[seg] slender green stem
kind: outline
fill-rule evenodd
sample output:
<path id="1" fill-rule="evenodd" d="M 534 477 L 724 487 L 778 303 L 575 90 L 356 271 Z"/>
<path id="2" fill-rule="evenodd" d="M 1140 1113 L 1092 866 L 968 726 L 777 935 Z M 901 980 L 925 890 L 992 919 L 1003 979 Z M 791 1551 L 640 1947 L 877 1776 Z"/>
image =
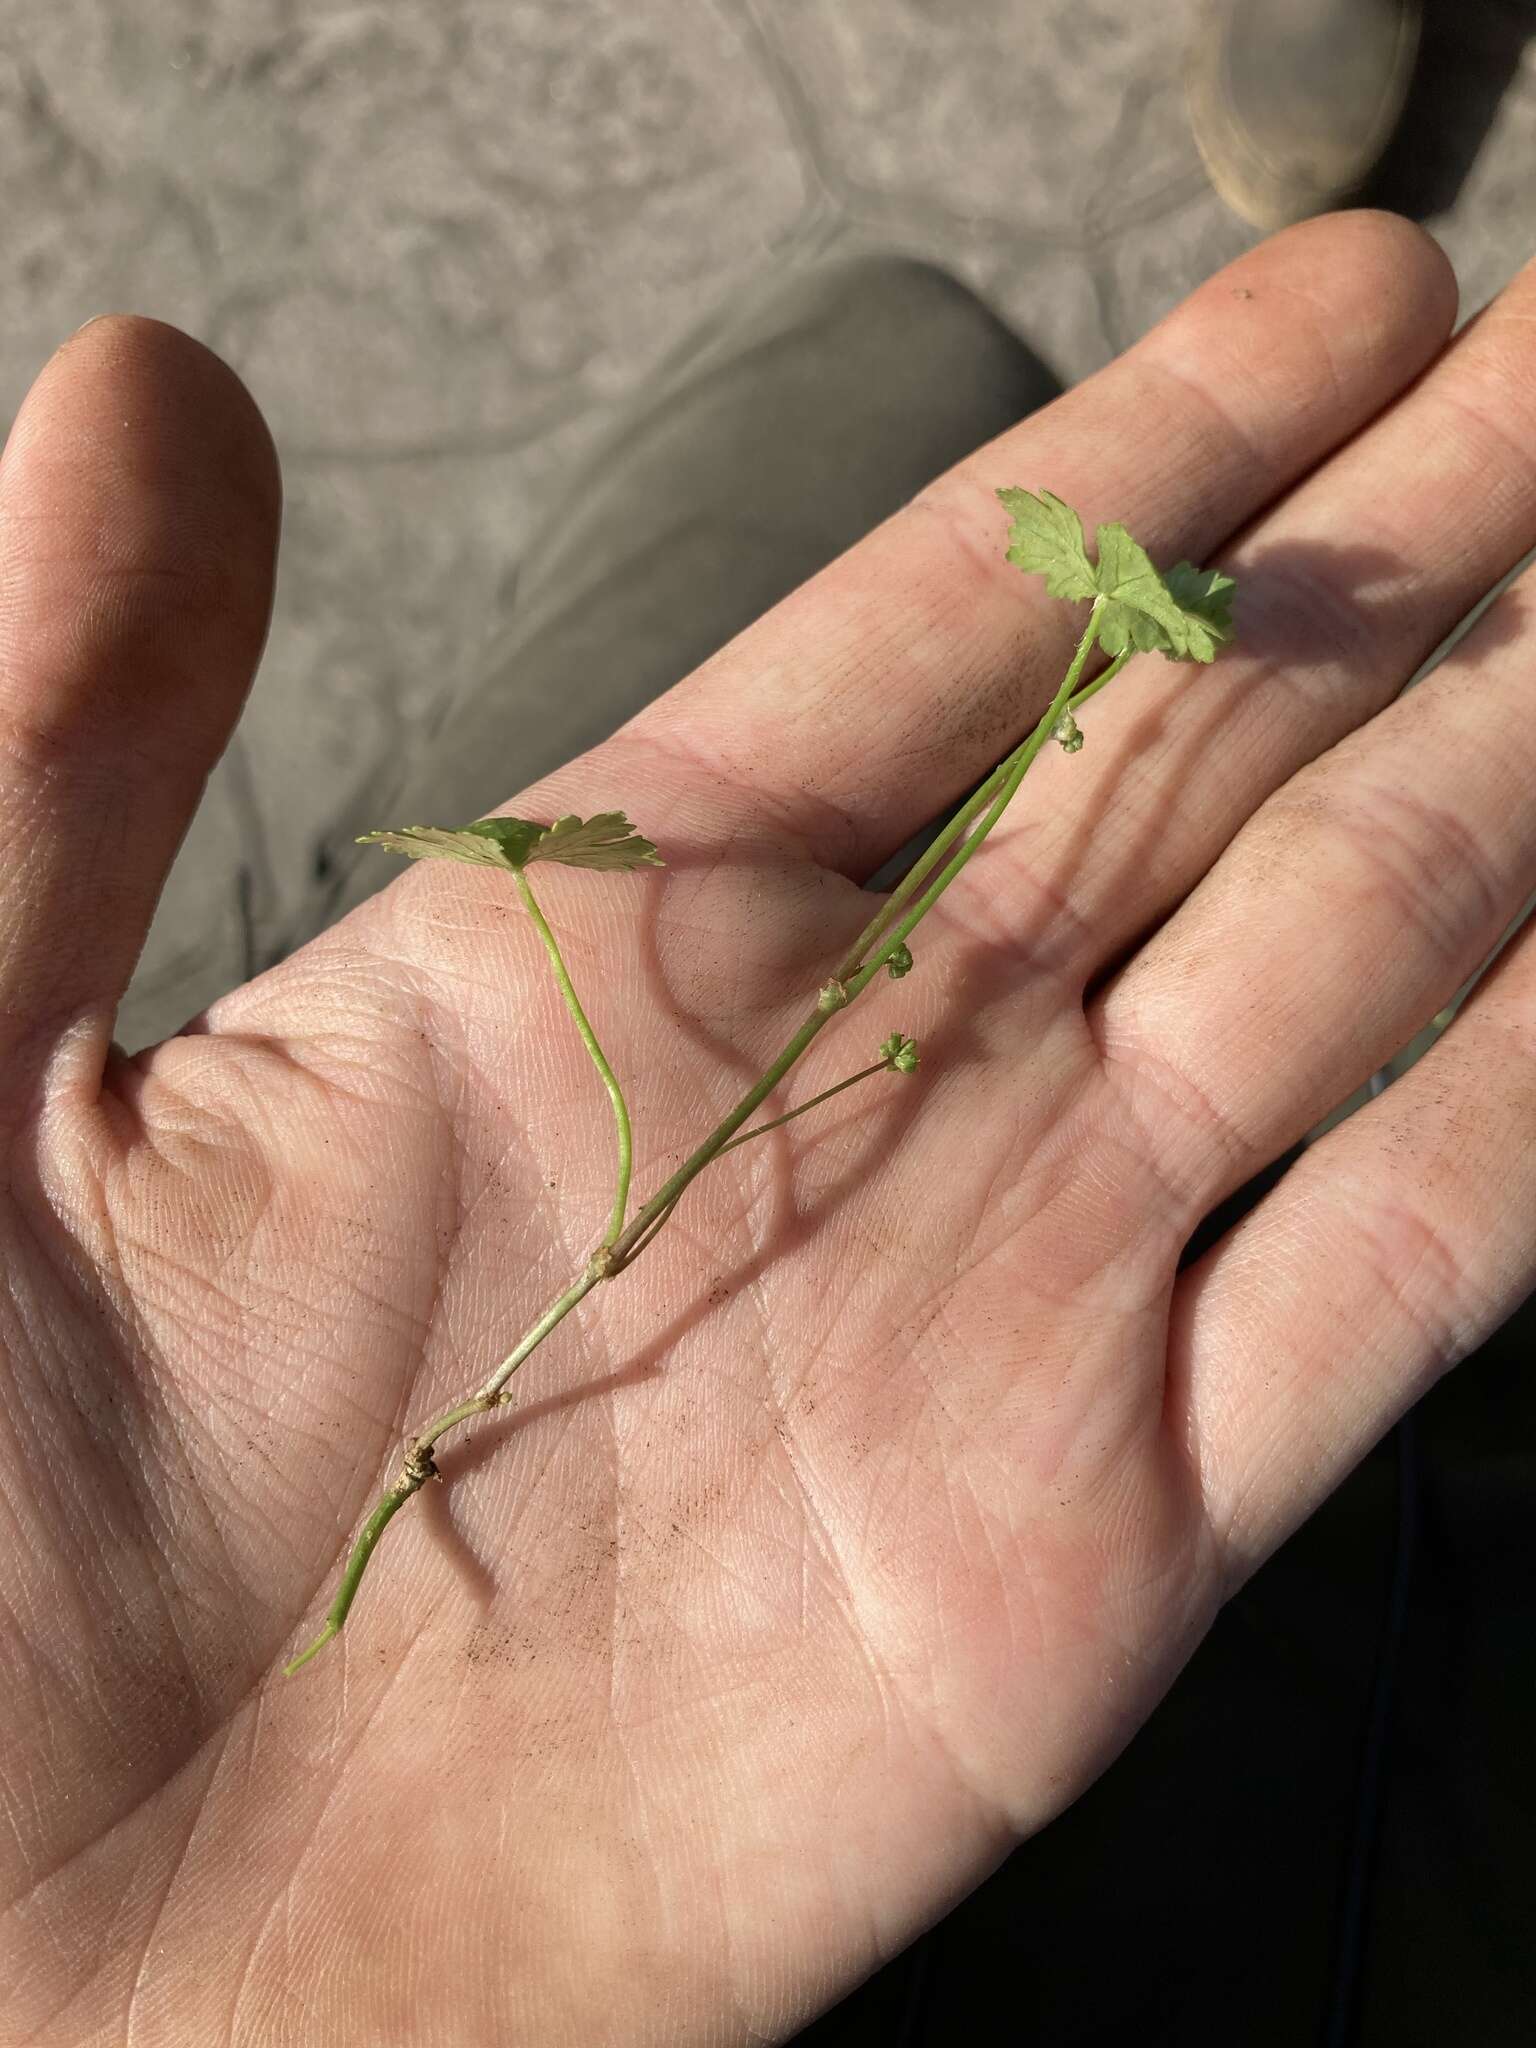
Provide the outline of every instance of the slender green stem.
<path id="1" fill-rule="evenodd" d="M 481 1387 L 408 1442 L 402 1472 L 373 1510 L 349 1556 L 340 1588 L 318 1638 L 284 1669 L 294 1673 L 339 1633 L 376 1544 L 398 1508 L 436 1471 L 430 1448 L 448 1429 L 497 1404 L 510 1377 L 550 1332 L 599 1281 L 616 1276 L 645 1249 L 670 1217 L 687 1185 L 720 1153 L 782 1124 L 887 1065 L 887 1061 L 863 1070 L 753 1131 L 740 1128 L 808 1049 L 831 1018 L 858 996 L 973 857 L 1006 808 L 1032 762 L 1050 738 L 1064 709 L 1074 710 L 1103 687 L 1130 657 L 1117 656 L 1091 684 L 1076 688 L 1096 637 L 1092 616 L 1056 696 L 1033 730 L 977 790 L 908 872 L 848 952 L 837 974 L 821 990 L 815 1007 L 764 1072 L 721 1123 L 625 1224 L 631 1156 L 630 1122 L 621 1092 L 571 986 L 559 949 L 520 872 L 515 879 L 550 954 L 564 996 L 613 1101 L 619 1134 L 619 1186 L 608 1232 L 579 1277 L 556 1298 Z M 917 891 L 978 815 L 980 820 L 921 894 Z"/>
<path id="2" fill-rule="evenodd" d="M 868 948 L 886 933 L 916 889 L 975 818 L 990 804 L 1026 748 L 1038 749 L 1037 739 L 1042 727 L 1049 738 L 1063 707 L 1059 696 L 1023 742 L 1001 762 L 944 825 L 935 838 L 892 888 L 878 911 L 851 946 L 839 967 L 838 978 L 847 981 L 863 964 Z M 1116 676 L 1130 657 L 1130 650 L 1114 658 L 1094 680 L 1068 697 L 1064 708 L 1073 712 Z M 1081 641 L 1068 680 L 1080 672 L 1085 658 Z M 1091 653 L 1092 624 L 1085 636 Z"/>
<path id="3" fill-rule="evenodd" d="M 858 1082 L 875 1074 L 892 1070 L 889 1061 L 882 1060 L 835 1084 L 797 1107 L 749 1131 L 739 1133 L 720 1147 L 717 1157 L 748 1141 L 781 1126 Z M 624 1257 L 624 1265 L 630 1264 L 648 1245 L 670 1218 L 684 1190 L 681 1186 L 650 1218 L 646 1227 L 630 1246 Z"/>
<path id="4" fill-rule="evenodd" d="M 295 1673 L 340 1632 L 377 1543 L 394 1514 L 430 1478 L 438 1475 L 431 1447 L 453 1426 L 496 1405 L 503 1385 L 546 1336 L 603 1276 L 607 1266 L 601 1250 L 589 1263 L 582 1275 L 556 1299 L 480 1389 L 445 1412 L 407 1443 L 402 1470 L 374 1508 L 350 1552 L 338 1592 L 318 1637 L 283 1669 L 286 1676 Z"/>
<path id="5" fill-rule="evenodd" d="M 868 936 L 879 924 L 878 916 L 849 950 L 838 973 L 822 988 L 817 1005 L 757 1083 L 713 1132 L 638 1212 L 612 1246 L 616 1271 L 656 1234 L 650 1228 L 705 1165 L 709 1164 L 795 1063 L 834 1014 L 856 997 L 952 882 L 991 830 L 1072 698 L 1095 642 L 1098 600 L 1056 696 L 1028 737 L 1012 752 L 902 880 L 908 892 L 925 877 L 992 790 L 996 792 L 981 824 L 913 906 L 874 941 L 879 949 L 871 960 L 849 972 L 871 942 Z M 1110 669 L 1121 667 L 1128 655 L 1116 658 Z"/>
<path id="6" fill-rule="evenodd" d="M 839 966 L 838 978 L 845 980 L 861 966 L 868 948 L 884 934 L 923 879 L 937 865 L 942 856 L 992 798 L 1006 776 L 1013 754 L 1000 763 L 959 809 L 946 822 L 922 853 L 897 881 L 873 917 L 850 946 Z"/>
<path id="7" fill-rule="evenodd" d="M 546 1310 L 470 1399 L 442 1417 L 415 1441 L 429 1447 L 444 1431 L 480 1408 L 494 1405 L 507 1381 L 550 1332 L 611 1269 L 612 1253 L 605 1247 L 595 1253 L 582 1273 Z"/>
<path id="8" fill-rule="evenodd" d="M 429 1449 L 448 1428 L 494 1405 L 509 1378 L 548 1334 L 594 1285 L 622 1267 L 642 1239 L 648 1243 L 687 1185 L 720 1150 L 800 1056 L 843 1002 L 839 1000 L 813 1012 L 752 1090 L 619 1235 L 596 1251 L 581 1276 L 548 1308 L 474 1395 L 448 1411 L 409 1442 L 403 1472 L 377 1504 L 350 1554 L 338 1595 L 317 1640 L 284 1670 L 295 1671 L 340 1631 L 380 1535 L 400 1506 L 435 1472 Z"/>
<path id="9" fill-rule="evenodd" d="M 624 1256 L 623 1266 L 627 1267 L 650 1243 L 669 1220 L 683 1192 L 680 1187 L 668 1201 L 651 1215 L 644 1229 L 630 1246 Z"/>
<path id="10" fill-rule="evenodd" d="M 670 1210 L 676 1199 L 704 1167 L 713 1160 L 795 1064 L 836 1012 L 846 1006 L 847 995 L 835 981 L 827 983 L 813 1010 L 763 1074 L 709 1136 L 637 1212 L 612 1247 L 614 1270 L 629 1262 L 649 1226 L 664 1210 Z"/>
<path id="11" fill-rule="evenodd" d="M 720 1148 L 720 1156 L 734 1148 L 784 1125 L 861 1081 L 876 1074 L 891 1071 L 890 1061 L 882 1059 L 830 1086 L 800 1105 L 765 1123 L 740 1133 Z"/>
<path id="12" fill-rule="evenodd" d="M 374 1509 L 357 1540 L 349 1557 L 340 1588 L 321 1631 L 310 1645 L 283 1667 L 285 1676 L 291 1676 L 317 1654 L 340 1632 L 372 1553 L 389 1521 L 422 1482 L 408 1483 L 402 1481 L 391 1487 Z"/>
<path id="13" fill-rule="evenodd" d="M 1062 686 L 1031 734 L 1004 764 L 1006 772 L 984 817 L 931 884 L 882 936 L 874 955 L 846 981 L 851 1000 L 864 990 L 892 952 L 901 945 L 978 850 L 1009 805 L 1031 763 L 1051 737 L 1063 711 L 1073 706 L 1073 687 L 1092 644 L 1095 628 L 1091 620 Z M 1129 657 L 1128 653 L 1117 658 L 1084 696 L 1104 683 Z"/>
<path id="14" fill-rule="evenodd" d="M 525 906 L 547 950 L 564 999 L 610 1097 L 616 1125 L 617 1147 L 617 1178 L 614 1201 L 602 1245 L 612 1245 L 623 1228 L 631 1178 L 633 1151 L 631 1122 L 622 1090 L 599 1044 L 576 993 L 556 939 L 532 893 L 523 868 L 514 869 L 514 879 Z"/>
<path id="15" fill-rule="evenodd" d="M 1066 709 L 1075 715 L 1076 711 L 1115 677 L 1132 657 L 1136 650 L 1130 647 L 1112 659 L 1098 676 L 1075 692 L 1068 701 Z"/>

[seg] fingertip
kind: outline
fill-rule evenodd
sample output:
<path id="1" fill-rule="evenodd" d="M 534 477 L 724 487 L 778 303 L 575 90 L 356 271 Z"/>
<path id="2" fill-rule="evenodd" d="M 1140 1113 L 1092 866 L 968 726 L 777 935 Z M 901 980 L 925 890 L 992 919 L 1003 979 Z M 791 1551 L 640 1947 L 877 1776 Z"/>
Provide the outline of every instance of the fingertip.
<path id="1" fill-rule="evenodd" d="M 1456 276 L 1447 253 L 1429 232 L 1406 216 L 1384 209 L 1360 207 L 1315 216 L 1276 232 L 1229 266 L 1223 276 L 1252 272 L 1256 280 L 1286 283 L 1300 289 L 1315 281 L 1323 285 L 1340 318 L 1347 313 L 1376 328 L 1411 327 L 1422 341 L 1443 342 L 1455 325 L 1459 296 Z"/>
<path id="2" fill-rule="evenodd" d="M 1319 216 L 1278 231 L 1218 271 L 1152 329 L 1139 346 L 1151 358 L 1209 392 L 1233 414 L 1263 413 L 1266 452 L 1275 435 L 1316 439 L 1321 451 L 1342 441 L 1397 398 L 1446 346 L 1454 327 L 1458 299 L 1454 272 L 1435 240 L 1409 220 L 1383 210 L 1359 209 Z M 1279 412 L 1273 403 L 1279 394 L 1289 395 Z"/>
<path id="3" fill-rule="evenodd" d="M 206 453 L 206 481 L 233 485 L 259 519 L 276 523 L 281 517 L 282 489 L 278 452 L 261 409 L 240 375 L 209 346 L 179 327 L 146 314 L 112 311 L 90 317 L 59 346 L 34 383 L 18 415 L 3 461 L 10 468 L 32 442 L 54 436 L 61 424 L 87 416 L 109 419 L 124 399 L 138 443 L 145 446 L 144 428 L 166 430 L 185 454 Z"/>
<path id="4" fill-rule="evenodd" d="M 1319 216 L 1286 232 L 1294 234 L 1308 231 L 1328 237 L 1330 246 L 1365 263 L 1371 276 L 1380 272 L 1399 277 L 1434 301 L 1448 332 L 1455 318 L 1460 292 L 1454 268 L 1445 249 L 1425 227 L 1407 216 L 1382 208 L 1358 207 Z"/>
<path id="5" fill-rule="evenodd" d="M 8 661 L 10 694 L 27 671 L 34 677 L 23 718 L 35 712 L 61 737 L 75 709 L 88 710 L 93 728 L 115 700 L 109 651 L 170 631 L 186 647 L 185 679 L 220 728 L 232 709 L 206 678 L 248 671 L 266 634 L 281 519 L 282 483 L 276 448 L 260 408 L 238 374 L 205 344 L 173 325 L 138 313 L 113 313 L 95 317 L 57 350 L 29 389 L 0 462 L 0 496 L 8 603 L 0 620 L 0 661 Z M 174 693 L 162 657 L 158 693 L 164 702 Z M 136 720 L 143 692 L 135 686 L 123 699 Z"/>

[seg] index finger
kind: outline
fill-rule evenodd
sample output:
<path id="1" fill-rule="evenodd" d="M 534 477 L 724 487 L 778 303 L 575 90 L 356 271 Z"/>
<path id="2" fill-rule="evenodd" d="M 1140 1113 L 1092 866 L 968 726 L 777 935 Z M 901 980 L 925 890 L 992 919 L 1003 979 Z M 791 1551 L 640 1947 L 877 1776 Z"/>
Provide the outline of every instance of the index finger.
<path id="1" fill-rule="evenodd" d="M 1082 623 L 1005 562 L 996 486 L 1048 486 L 1093 521 L 1124 519 L 1157 559 L 1203 558 L 1392 401 L 1442 347 L 1455 320 L 1455 280 L 1439 246 L 1407 220 L 1363 210 L 1312 220 L 1273 237 L 1217 273 L 1115 362 L 959 464 L 587 757 L 549 780 L 566 806 L 637 785 L 662 796 L 687 789 L 691 817 L 708 794 L 707 820 L 720 837 L 792 844 L 858 881 L 992 768 L 1051 699 Z M 707 792 L 699 790 L 699 762 L 708 763 Z"/>

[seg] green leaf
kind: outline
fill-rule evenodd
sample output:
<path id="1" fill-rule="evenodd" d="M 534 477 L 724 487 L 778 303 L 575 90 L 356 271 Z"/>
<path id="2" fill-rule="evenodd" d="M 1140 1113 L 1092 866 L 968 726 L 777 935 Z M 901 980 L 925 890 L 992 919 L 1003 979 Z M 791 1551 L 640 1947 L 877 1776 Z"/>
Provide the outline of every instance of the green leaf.
<path id="1" fill-rule="evenodd" d="M 1087 555 L 1082 526 L 1078 514 L 1047 490 L 1037 496 L 1021 488 L 998 489 L 997 496 L 1010 515 L 1008 560 L 1027 572 L 1044 574 L 1049 594 L 1071 600 L 1092 599 L 1098 592 L 1094 569 Z"/>
<path id="2" fill-rule="evenodd" d="M 1097 613 L 1097 635 L 1103 649 L 1113 657 L 1128 650 L 1184 653 L 1187 641 L 1182 611 L 1150 559 L 1122 524 L 1099 525 L 1096 536 L 1098 548 L 1097 583 L 1103 602 Z"/>
<path id="3" fill-rule="evenodd" d="M 513 869 L 522 867 L 537 857 L 535 849 L 547 829 L 540 822 L 508 817 L 481 819 L 461 829 L 471 839 L 489 841 L 497 848 L 503 865 Z"/>
<path id="4" fill-rule="evenodd" d="M 1101 524 L 1096 530 L 1097 562 L 1088 559 L 1079 516 L 1051 493 L 1007 488 L 996 493 L 1010 515 L 1008 559 L 1028 572 L 1043 574 L 1051 595 L 1095 603 L 1094 635 L 1112 658 L 1128 651 L 1158 651 L 1173 660 L 1208 662 L 1233 636 L 1231 608 L 1234 579 L 1183 561 L 1164 576 L 1121 523 Z"/>
<path id="5" fill-rule="evenodd" d="M 395 831 L 375 831 L 359 836 L 358 844 L 375 844 L 413 858 L 444 858 L 505 869 L 518 864 L 508 859 L 495 841 L 471 828 L 448 829 L 425 826 L 408 826 Z"/>
<path id="6" fill-rule="evenodd" d="M 550 826 L 518 818 L 489 818 L 455 829 L 418 826 L 362 834 L 358 843 L 379 845 L 414 858 L 444 858 L 515 871 L 541 860 L 603 871 L 626 871 L 644 864 L 664 865 L 652 843 L 635 832 L 622 812 L 599 814 L 585 821 L 575 816 L 563 817 Z"/>
<path id="7" fill-rule="evenodd" d="M 1234 638 L 1232 607 L 1235 580 L 1217 570 L 1198 568 L 1186 561 L 1181 561 L 1166 573 L 1164 580 L 1171 594 L 1184 612 L 1191 639 L 1191 653 L 1183 658 L 1210 661 L 1218 650 Z M 1199 652 L 1198 636 L 1201 628 L 1210 644 L 1210 652 Z"/>
<path id="8" fill-rule="evenodd" d="M 538 840 L 527 861 L 547 860 L 578 867 L 608 871 L 628 871 L 644 864 L 665 865 L 653 844 L 633 830 L 623 812 L 597 814 L 585 821 L 575 816 L 560 817 Z"/>
<path id="9" fill-rule="evenodd" d="M 897 945 L 887 957 L 886 964 L 889 975 L 893 980 L 903 978 L 913 967 L 913 957 L 907 943 L 903 942 Z"/>

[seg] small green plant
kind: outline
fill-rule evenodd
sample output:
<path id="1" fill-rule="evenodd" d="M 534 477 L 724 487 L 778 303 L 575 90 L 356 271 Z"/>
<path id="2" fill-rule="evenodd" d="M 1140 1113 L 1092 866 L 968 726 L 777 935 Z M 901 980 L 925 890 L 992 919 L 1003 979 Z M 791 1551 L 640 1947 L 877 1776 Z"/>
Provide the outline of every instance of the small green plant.
<path id="1" fill-rule="evenodd" d="M 987 839 L 1041 749 L 1053 739 L 1071 754 L 1084 744 L 1076 714 L 1138 652 L 1158 652 L 1175 661 L 1208 663 L 1231 637 L 1232 578 L 1182 562 L 1162 574 L 1121 524 L 1099 525 L 1092 559 L 1077 514 L 1050 493 L 1007 488 L 996 493 L 1010 517 L 1008 560 L 1044 577 L 1051 595 L 1091 605 L 1081 638 L 1055 696 L 1032 730 L 947 823 L 889 894 L 820 989 L 799 1028 L 745 1095 L 632 1218 L 628 1213 L 634 1142 L 625 1098 L 576 994 L 559 945 L 532 892 L 527 872 L 542 861 L 613 873 L 662 864 L 656 848 L 616 812 L 542 823 L 512 818 L 485 819 L 457 829 L 414 827 L 363 835 L 370 842 L 415 858 L 448 858 L 509 873 L 548 954 L 561 994 L 611 1100 L 616 1132 L 616 1189 L 605 1232 L 582 1267 L 483 1383 L 406 1441 L 400 1472 L 370 1513 L 350 1552 L 335 1599 L 318 1637 L 284 1668 L 293 1674 L 342 1629 L 369 1560 L 391 1518 L 437 1470 L 433 1448 L 449 1430 L 509 1399 L 506 1383 L 585 1295 L 626 1270 L 666 1224 L 688 1186 L 715 1159 L 877 1074 L 917 1071 L 916 1040 L 896 1031 L 879 1046 L 876 1060 L 768 1122 L 743 1128 L 834 1017 L 854 1003 L 882 971 L 897 980 L 913 969 L 910 935 Z M 1110 659 L 1086 684 L 1081 679 L 1096 646 Z"/>

